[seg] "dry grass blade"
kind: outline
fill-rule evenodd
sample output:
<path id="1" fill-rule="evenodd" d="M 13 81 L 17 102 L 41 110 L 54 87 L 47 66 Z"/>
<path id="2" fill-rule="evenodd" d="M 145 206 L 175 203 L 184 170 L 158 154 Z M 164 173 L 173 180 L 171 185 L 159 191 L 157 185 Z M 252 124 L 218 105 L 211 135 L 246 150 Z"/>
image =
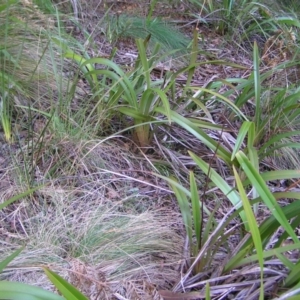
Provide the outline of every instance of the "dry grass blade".
<path id="1" fill-rule="evenodd" d="M 164 300 L 196 300 L 205 296 L 204 294 L 197 292 L 176 293 L 170 291 L 164 290 L 158 290 L 159 294 L 161 295 Z"/>

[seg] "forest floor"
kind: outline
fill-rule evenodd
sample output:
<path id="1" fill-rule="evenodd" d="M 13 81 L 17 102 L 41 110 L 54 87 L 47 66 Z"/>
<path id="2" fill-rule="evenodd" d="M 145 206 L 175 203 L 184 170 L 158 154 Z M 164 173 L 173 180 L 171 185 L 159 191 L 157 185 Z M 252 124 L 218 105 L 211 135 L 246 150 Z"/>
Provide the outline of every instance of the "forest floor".
<path id="1" fill-rule="evenodd" d="M 83 136 L 79 139 L 64 135 L 63 130 L 57 130 L 58 134 L 48 129 L 45 119 L 41 118 L 34 121 L 32 144 L 28 143 L 28 132 L 12 145 L 2 144 L 0 151 L 0 182 L 1 200 L 7 200 L 25 186 L 24 177 L 41 184 L 41 188 L 35 192 L 30 201 L 13 204 L 1 212 L 0 236 L 2 241 L 1 254 L 26 243 L 27 247 L 4 274 L 5 278 L 30 283 L 54 290 L 40 270 L 41 266 L 47 266 L 58 272 L 92 299 L 175 299 L 167 292 L 180 283 L 186 269 L 186 253 L 185 232 L 177 201 L 168 184 L 153 174 L 156 169 L 167 176 L 175 170 L 182 183 L 188 183 L 188 172 L 196 167 L 186 151 L 191 150 L 209 163 L 212 151 L 178 126 L 160 127 L 150 146 L 143 150 L 118 124 L 108 124 L 108 136 L 91 137 Z M 164 1 L 157 1 L 152 16 L 161 18 L 176 28 L 192 41 L 194 29 L 198 32 L 198 63 L 190 85 L 205 88 L 215 81 L 231 78 L 247 79 L 253 70 L 252 40 L 240 43 L 238 32 L 231 36 L 217 34 L 215 29 L 204 22 L 197 22 L 195 16 L 201 17 L 201 11 L 195 12 L 183 4 L 177 5 Z M 129 19 L 137 16 L 147 18 L 150 6 L 148 1 L 127 0 L 123 1 L 82 1 L 77 26 L 68 21 L 68 30 L 76 40 L 86 47 L 90 57 L 110 58 L 116 48 L 113 61 L 126 70 L 133 66 L 138 56 L 138 52 L 134 39 L 115 32 L 108 41 L 108 27 L 103 27 L 103 19 L 125 15 Z M 206 196 L 206 177 L 199 172 L 199 194 L 207 199 L 206 206 L 213 211 L 219 205 L 214 217 L 222 218 L 230 208 L 230 204 L 220 192 L 215 191 L 215 196 Z M 189 61 L 189 53 L 176 57 L 168 57 L 155 67 L 151 75 L 153 80 L 162 78 L 166 71 L 182 69 Z M 266 47 L 268 43 L 256 37 L 262 59 L 262 71 L 270 70 L 279 63 L 278 46 Z M 231 147 L 241 125 L 227 120 L 222 110 L 215 110 L 212 116 L 215 124 L 224 124 L 227 129 L 226 136 Z M 188 74 L 183 73 L 176 81 L 176 91 L 180 99 L 180 90 L 186 83 Z M 91 89 L 83 78 L 78 81 L 78 88 L 83 95 L 90 95 Z M 223 177 L 232 180 L 223 164 L 217 162 L 215 167 Z M 264 84 L 273 84 L 282 79 L 275 77 Z M 185 111 L 185 117 L 195 117 L 195 111 L 191 115 Z M 290 71 L 296 77 L 299 73 L 295 69 Z M 268 165 L 276 168 L 276 163 L 271 161 Z M 235 247 L 238 240 L 229 241 Z M 284 188 L 273 185 L 280 191 Z M 87 40 L 87 32 L 92 43 Z M 33 141 L 37 141 L 37 146 L 33 146 Z M 250 102 L 249 110 L 254 108 Z"/>

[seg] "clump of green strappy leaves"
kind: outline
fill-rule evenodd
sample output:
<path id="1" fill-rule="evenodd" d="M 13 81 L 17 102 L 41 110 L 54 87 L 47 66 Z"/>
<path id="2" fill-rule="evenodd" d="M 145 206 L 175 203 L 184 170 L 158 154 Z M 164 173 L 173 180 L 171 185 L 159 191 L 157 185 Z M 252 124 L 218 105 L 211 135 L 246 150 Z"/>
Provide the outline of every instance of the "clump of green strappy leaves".
<path id="1" fill-rule="evenodd" d="M 299 110 L 298 99 L 300 95 L 300 89 L 294 86 L 280 88 L 274 87 L 267 109 L 264 104 L 263 99 L 268 88 L 261 83 L 272 74 L 270 72 L 260 73 L 260 59 L 257 45 L 254 44 L 253 70 L 248 79 L 233 79 L 235 86 L 219 94 L 218 90 L 225 81 L 216 81 L 206 88 L 199 87 L 195 88 L 195 101 L 207 101 L 215 99 L 222 102 L 231 110 L 227 114 L 229 120 L 239 119 L 240 128 L 231 149 L 223 142 L 222 135 L 227 132 L 225 128 L 219 129 L 220 140 L 216 141 L 204 132 L 196 122 L 180 116 L 172 119 L 206 145 L 215 154 L 209 164 L 190 150 L 189 154 L 196 167 L 206 175 L 209 186 L 218 189 L 225 197 L 220 199 L 211 192 L 207 192 L 208 184 L 204 188 L 204 192 L 198 189 L 197 176 L 191 170 L 188 189 L 174 178 L 157 175 L 168 181 L 177 198 L 185 227 L 188 243 L 187 265 L 184 276 L 177 285 L 173 287 L 173 296 L 179 296 L 183 291 L 194 290 L 191 292 L 185 292 L 184 296 L 196 296 L 210 299 L 211 295 L 222 295 L 222 282 L 225 282 L 230 294 L 230 286 L 236 297 L 243 297 L 247 294 L 247 299 L 263 299 L 273 290 L 271 286 L 276 285 L 279 299 L 296 299 L 300 285 L 300 261 L 290 257 L 289 251 L 299 253 L 300 243 L 295 231 L 300 224 L 300 193 L 288 188 L 278 191 L 271 189 L 267 182 L 275 180 L 293 180 L 297 183 L 300 177 L 299 169 L 261 171 L 261 164 L 266 158 L 276 155 L 287 156 L 294 155 L 296 160 L 300 142 L 296 139 L 300 132 L 297 128 Z M 222 161 L 233 178 L 228 183 L 211 164 L 217 160 Z M 231 204 L 223 218 L 217 218 L 218 209 L 226 198 Z M 254 110 L 252 116 L 247 116 L 242 112 L 244 107 L 250 100 L 254 102 Z M 264 208 L 264 218 L 258 223 L 259 207 Z M 243 287 L 239 287 L 239 276 L 244 276 Z M 209 209 L 212 199 L 216 202 L 214 210 Z M 286 205 L 282 207 L 278 204 L 281 199 L 285 200 Z M 276 71 L 284 69 L 286 64 L 277 66 Z M 228 100 L 238 91 L 234 101 Z M 273 268 L 273 276 L 267 271 Z"/>

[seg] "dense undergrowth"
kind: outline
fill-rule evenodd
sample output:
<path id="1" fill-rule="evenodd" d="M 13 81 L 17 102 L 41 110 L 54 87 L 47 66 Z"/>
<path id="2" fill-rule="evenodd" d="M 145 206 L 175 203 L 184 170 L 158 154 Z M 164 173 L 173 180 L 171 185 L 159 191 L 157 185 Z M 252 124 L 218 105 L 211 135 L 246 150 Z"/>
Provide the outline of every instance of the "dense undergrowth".
<path id="1" fill-rule="evenodd" d="M 300 10 L 297 2 L 209 1 L 153 1 L 148 5 L 135 1 L 97 4 L 87 1 L 11 1 L 0 1 L 0 105 L 1 143 L 0 154 L 1 264 L 0 299 L 284 299 L 298 299 L 300 291 L 299 246 L 298 228 L 300 223 L 299 158 L 299 23 L 297 16 Z"/>

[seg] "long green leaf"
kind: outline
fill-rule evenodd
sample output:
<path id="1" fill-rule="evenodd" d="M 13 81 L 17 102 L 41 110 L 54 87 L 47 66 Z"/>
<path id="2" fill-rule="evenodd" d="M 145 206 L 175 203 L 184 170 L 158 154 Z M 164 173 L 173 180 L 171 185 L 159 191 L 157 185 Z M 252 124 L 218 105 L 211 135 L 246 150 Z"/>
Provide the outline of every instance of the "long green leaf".
<path id="1" fill-rule="evenodd" d="M 297 236 L 291 227 L 283 212 L 281 208 L 265 183 L 262 177 L 250 162 L 243 152 L 239 151 L 236 155 L 236 157 L 242 168 L 246 174 L 252 184 L 257 190 L 258 193 L 271 212 L 278 221 L 289 234 L 295 243 L 299 242 Z"/>
<path id="2" fill-rule="evenodd" d="M 95 70 L 93 65 L 89 63 L 86 63 L 87 60 L 83 57 L 81 55 L 77 54 L 71 50 L 68 50 L 64 55 L 65 58 L 68 58 L 74 60 L 79 66 L 82 72 L 85 74 L 86 78 L 89 82 L 92 88 L 96 85 L 98 80 L 95 74 L 91 74 L 90 73 L 91 77 L 88 76 L 88 72 Z"/>
<path id="3" fill-rule="evenodd" d="M 190 246 L 192 247 L 192 239 L 193 235 L 192 228 L 192 217 L 189 205 L 189 202 L 185 194 L 179 189 L 178 189 L 176 185 L 171 184 L 172 189 L 174 192 L 176 196 L 180 209 L 183 220 L 186 230 L 187 235 L 189 239 Z"/>
<path id="4" fill-rule="evenodd" d="M 253 70 L 254 76 L 254 81 L 255 101 L 255 122 L 256 128 L 259 128 L 261 115 L 261 105 L 260 101 L 261 95 L 261 90 L 260 71 L 259 66 L 260 64 L 258 47 L 256 41 L 254 42 L 253 57 L 253 62 L 254 72 Z"/>
<path id="5" fill-rule="evenodd" d="M 277 257 L 278 255 L 279 254 L 284 253 L 288 251 L 292 251 L 295 250 L 300 249 L 300 243 L 296 243 L 298 244 L 293 244 L 277 248 L 269 250 L 263 252 L 263 259 L 265 260 L 269 259 L 273 257 Z M 236 263 L 231 266 L 231 268 L 239 268 L 239 267 L 255 263 L 258 261 L 258 257 L 257 254 L 253 254 L 255 255 L 248 256 L 245 258 L 237 260 Z"/>
<path id="6" fill-rule="evenodd" d="M 125 85 L 127 86 L 127 89 L 124 89 L 126 91 L 128 90 L 129 95 L 130 93 L 130 98 L 128 95 L 128 101 L 130 101 L 131 106 L 136 107 L 137 107 L 137 101 L 136 94 L 134 90 L 131 82 L 124 72 L 123 71 L 118 65 L 111 61 L 107 59 L 103 58 L 92 58 L 82 62 L 81 67 L 85 67 L 83 66 L 98 64 L 106 66 L 110 68 L 119 75 L 120 79 L 119 81 L 124 81 Z M 104 70 L 97 70 L 95 69 L 89 72 L 90 73 L 94 75 L 100 72 L 101 71 L 103 72 Z M 110 71 L 108 70 L 106 70 L 106 71 Z"/>
<path id="7" fill-rule="evenodd" d="M 255 147 L 256 131 L 255 125 L 253 122 L 249 128 L 248 135 L 247 147 L 248 151 L 248 155 L 249 159 L 253 166 L 258 172 L 259 170 L 259 162 L 258 153 Z M 253 185 L 252 190 L 252 199 L 254 199 L 258 197 L 259 196 L 257 191 L 255 187 Z M 258 203 L 253 205 L 253 209 L 256 216 L 258 213 Z"/>
<path id="8" fill-rule="evenodd" d="M 192 197 L 191 192 L 179 183 L 175 179 L 158 174 L 154 173 L 152 174 L 160 178 L 165 180 L 166 181 L 172 186 L 174 186 L 186 195 L 186 196 L 191 198 Z M 209 216 L 211 216 L 210 210 L 201 202 L 201 206 L 203 205 L 204 212 Z M 213 221 L 215 221 L 214 219 Z"/>
<path id="9" fill-rule="evenodd" d="M 286 179 L 295 179 L 300 178 L 300 170 L 280 170 L 278 171 L 274 170 L 276 171 L 271 171 L 265 172 L 260 174 L 261 178 L 265 181 L 285 180 Z M 294 193 L 290 196 L 285 192 L 283 193 L 284 194 L 280 193 L 273 194 L 275 198 L 279 198 L 279 197 L 283 198 L 287 197 L 288 198 L 294 198 L 298 199 L 299 194 L 298 193 Z M 248 179 L 243 182 L 244 186 L 246 186 L 250 184 L 250 180 Z"/>
<path id="10" fill-rule="evenodd" d="M 292 142 L 290 143 L 282 143 L 276 146 L 271 148 L 266 152 L 264 153 L 264 157 L 267 157 L 274 154 L 275 150 L 277 150 L 283 148 L 290 148 L 299 149 L 300 147 L 300 143 L 296 143 Z"/>
<path id="11" fill-rule="evenodd" d="M 208 129 L 218 131 L 223 131 L 221 130 L 225 127 L 215 124 L 210 123 L 212 122 L 208 122 L 201 120 L 193 118 L 187 118 L 187 120 L 191 121 L 194 125 L 200 128 Z M 227 130 L 222 130 L 225 131 Z"/>
<path id="12" fill-rule="evenodd" d="M 87 59 L 81 55 L 76 53 L 68 46 L 67 42 L 66 42 L 61 39 L 53 38 L 51 39 L 53 43 L 55 43 L 63 51 L 62 55 L 66 58 L 70 59 L 76 62 L 80 67 L 83 73 L 86 74 L 87 71 L 91 71 L 95 69 L 93 64 L 86 61 L 89 59 Z M 86 79 L 90 82 L 88 83 L 92 86 L 97 83 L 97 78 L 96 76 L 92 76 L 92 78 L 91 78 L 87 76 Z"/>
<path id="13" fill-rule="evenodd" d="M 123 114 L 129 117 L 131 117 L 136 121 L 143 121 L 145 122 L 150 118 L 146 116 L 134 108 L 128 107 L 117 107 L 116 110 L 121 112 Z"/>
<path id="14" fill-rule="evenodd" d="M 140 101 L 139 107 L 138 109 L 140 113 L 141 113 L 147 117 L 151 116 L 156 109 L 159 105 L 160 104 L 158 100 L 156 99 L 160 99 L 163 105 L 161 108 L 164 110 L 170 124 L 171 122 L 171 110 L 169 101 L 166 94 L 164 92 L 157 88 L 149 88 L 144 92 Z M 154 97 L 155 93 L 156 94 L 158 95 Z"/>
<path id="15" fill-rule="evenodd" d="M 263 249 L 260 234 L 254 213 L 253 212 L 245 191 L 242 184 L 241 180 L 235 168 L 236 167 L 233 167 L 234 175 L 240 195 L 243 204 L 244 210 L 249 226 L 253 241 L 257 254 L 259 264 L 260 268 L 261 279 L 260 294 L 260 299 L 262 300 L 264 299 L 264 295 L 263 280 L 264 274 L 263 270 L 264 268 Z"/>
<path id="16" fill-rule="evenodd" d="M 143 39 L 137 39 L 136 42 L 138 50 L 139 56 L 139 60 L 140 58 L 143 69 L 143 75 L 145 76 L 146 80 L 147 89 L 149 89 L 151 85 L 150 70 L 147 58 L 146 51 Z"/>
<path id="17" fill-rule="evenodd" d="M 148 88 L 142 95 L 141 100 L 140 98 L 139 108 L 138 108 L 140 113 L 146 116 L 150 115 L 152 113 L 154 102 L 154 94 L 152 89 L 150 88 Z"/>
<path id="18" fill-rule="evenodd" d="M 299 300 L 300 288 L 300 282 L 299 284 L 286 292 L 280 295 L 280 298 L 274 298 L 274 300 Z"/>
<path id="19" fill-rule="evenodd" d="M 288 234 L 285 230 L 281 235 L 278 235 L 278 239 L 274 245 L 273 247 L 275 248 L 281 246 L 285 241 L 289 239 L 289 235 Z M 290 223 L 292 228 L 295 230 L 295 228 L 298 228 L 300 224 L 300 215 L 299 215 L 292 219 Z"/>
<path id="20" fill-rule="evenodd" d="M 246 121 L 248 121 L 248 119 L 246 115 L 229 99 L 220 94 L 209 89 L 198 87 L 192 87 L 193 90 L 199 90 L 207 93 L 210 94 L 225 103 L 230 107 L 232 108 L 232 110 L 240 116 Z"/>
<path id="21" fill-rule="evenodd" d="M 52 271 L 46 268 L 43 268 L 46 274 L 50 280 L 61 293 L 67 300 L 89 300 L 85 296 L 72 285 L 65 280 L 60 276 Z"/>
<path id="22" fill-rule="evenodd" d="M 294 219 L 300 215 L 300 193 L 294 193 L 296 192 L 292 193 L 276 193 L 275 192 L 274 197 L 283 198 L 298 199 L 299 200 L 295 200 L 291 203 L 283 207 L 282 206 L 282 211 L 285 216 L 288 220 Z M 266 219 L 260 226 L 259 228 L 260 232 L 260 235 L 265 246 L 268 244 L 270 239 L 277 231 L 280 225 L 279 221 L 275 218 L 276 217 L 272 215 Z M 252 243 L 252 239 L 247 239 L 244 243 L 243 247 L 247 247 Z M 297 224 L 296 224 L 293 226 L 297 226 Z M 293 222 L 291 224 L 293 225 Z M 291 227 L 294 228 L 296 227 Z"/>
<path id="23" fill-rule="evenodd" d="M 12 203 L 25 197 L 31 194 L 41 188 L 41 186 L 35 188 L 33 188 L 26 191 L 15 196 L 14 196 L 11 198 L 0 204 L 0 210 L 1 210 Z"/>
<path id="24" fill-rule="evenodd" d="M 210 291 L 210 286 L 208 282 L 206 283 L 205 292 L 205 300 L 211 300 Z"/>
<path id="25" fill-rule="evenodd" d="M 164 92 L 157 88 L 153 88 L 153 90 L 156 94 L 157 93 L 161 100 L 163 105 L 163 108 L 165 112 L 166 117 L 167 117 L 170 125 L 171 121 L 171 110 L 169 101 L 166 94 Z"/>
<path id="26" fill-rule="evenodd" d="M 28 285 L 23 283 L 15 282 L 4 281 L 0 281 L 0 299 L 7 300 L 61 300 L 65 300 L 65 298 L 51 292 L 42 289 L 38 287 Z M 72 298 L 72 299 L 76 299 L 77 298 Z"/>
<path id="27" fill-rule="evenodd" d="M 261 154 L 269 147 L 273 144 L 275 144 L 282 141 L 285 137 L 286 138 L 294 136 L 300 135 L 300 131 L 298 130 L 296 131 L 291 131 L 280 134 L 278 134 L 272 137 L 262 145 L 258 151 L 259 154 Z"/>
<path id="28" fill-rule="evenodd" d="M 235 154 L 239 151 L 244 140 L 248 132 L 250 127 L 253 123 L 248 121 L 244 121 L 239 131 L 234 148 L 232 152 L 231 159 L 231 161 L 233 161 L 235 157 Z"/>
<path id="29" fill-rule="evenodd" d="M 215 170 L 211 169 L 207 163 L 193 153 L 189 151 L 189 154 L 196 163 L 200 168 L 214 183 L 224 194 L 230 201 L 235 208 L 237 209 L 242 206 L 241 200 L 238 194 L 235 189 L 229 186 L 228 184 Z M 244 211 L 241 211 L 239 214 L 247 230 L 249 228 L 247 223 L 246 216 Z"/>
<path id="30" fill-rule="evenodd" d="M 173 111 L 170 111 L 170 114 L 171 120 L 175 122 L 179 125 L 184 128 L 196 137 L 201 141 L 207 146 L 214 151 L 216 151 L 217 156 L 221 157 L 228 165 L 232 164 L 231 160 L 231 156 L 229 152 L 222 146 L 220 145 L 206 134 L 205 132 L 193 124 L 191 121 L 184 117 Z M 161 113 L 166 116 L 166 113 L 163 108 L 157 107 L 155 110 L 160 113 Z"/>
<path id="31" fill-rule="evenodd" d="M 192 205 L 193 221 L 194 228 L 197 242 L 198 249 L 200 249 L 200 248 L 203 243 L 200 238 L 201 238 L 201 233 L 202 229 L 201 224 L 202 226 L 202 220 L 203 216 L 201 214 L 200 202 L 199 195 L 196 182 L 195 177 L 193 172 L 190 172 L 190 181 L 191 201 Z"/>
<path id="32" fill-rule="evenodd" d="M 298 261 L 294 266 L 292 270 L 288 276 L 285 280 L 285 286 L 287 287 L 291 287 L 293 285 L 300 283 L 300 261 Z"/>
<path id="33" fill-rule="evenodd" d="M 0 274 L 6 266 L 16 257 L 17 257 L 24 248 L 24 246 L 19 249 L 18 249 L 15 251 L 10 255 L 2 261 L 0 263 Z"/>
<path id="34" fill-rule="evenodd" d="M 265 181 L 270 181 L 288 179 L 293 179 L 300 178 L 300 170 L 273 170 L 275 171 L 270 171 L 262 173 L 261 176 Z"/>
<path id="35" fill-rule="evenodd" d="M 131 90 L 134 94 L 133 88 L 132 90 L 131 84 L 127 78 L 125 80 L 125 77 L 119 77 L 115 72 L 108 70 L 94 70 L 87 72 L 88 77 L 89 76 L 100 75 L 104 75 L 113 80 L 113 85 L 117 85 L 121 86 L 125 95 L 124 96 L 126 95 L 126 99 L 127 99 L 131 106 L 137 108 L 138 106 L 137 102 L 133 99 L 135 99 L 135 94 L 133 98 L 132 95 Z M 116 102 L 114 101 L 108 100 L 110 101 L 108 102 Z M 130 85 L 130 89 L 128 85 L 128 83 Z"/>
<path id="36" fill-rule="evenodd" d="M 275 22 L 276 20 L 279 24 L 283 24 L 288 26 L 292 26 L 299 27 L 300 29 L 300 22 L 298 18 L 286 17 L 277 17 L 276 19 L 275 17 Z"/>
<path id="37" fill-rule="evenodd" d="M 187 88 L 189 88 L 195 71 L 195 65 L 197 61 L 198 49 L 198 32 L 195 28 L 193 34 L 192 50 L 190 54 L 190 61 L 189 65 L 193 67 L 189 68 L 188 73 L 187 79 L 185 84 L 185 88 L 183 90 L 183 97 L 185 97 L 187 92 Z"/>

